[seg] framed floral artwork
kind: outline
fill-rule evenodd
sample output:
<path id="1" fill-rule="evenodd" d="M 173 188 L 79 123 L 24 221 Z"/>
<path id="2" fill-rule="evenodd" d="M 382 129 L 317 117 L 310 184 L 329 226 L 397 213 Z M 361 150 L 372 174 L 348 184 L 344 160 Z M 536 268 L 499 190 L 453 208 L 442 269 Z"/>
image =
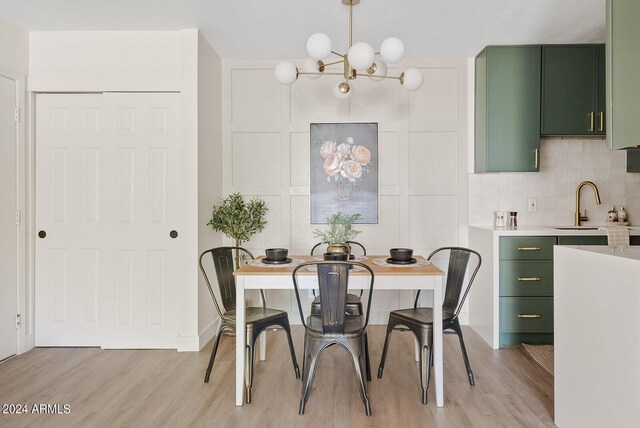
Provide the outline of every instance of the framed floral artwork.
<path id="1" fill-rule="evenodd" d="M 379 223 L 378 190 L 378 123 L 310 123 L 310 208 L 312 224 L 324 224 L 329 216 L 337 212 L 348 214 L 360 213 L 362 217 L 356 223 L 375 224 Z"/>

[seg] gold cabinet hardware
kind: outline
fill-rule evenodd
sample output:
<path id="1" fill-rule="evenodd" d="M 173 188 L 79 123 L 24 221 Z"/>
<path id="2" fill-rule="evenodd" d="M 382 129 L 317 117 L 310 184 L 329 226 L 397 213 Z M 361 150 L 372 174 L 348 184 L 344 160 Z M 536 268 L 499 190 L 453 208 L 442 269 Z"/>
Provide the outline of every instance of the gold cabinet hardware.
<path id="1" fill-rule="evenodd" d="M 594 130 L 594 112 L 590 112 L 589 114 L 590 120 L 590 128 L 588 130 L 589 132 L 593 132 Z"/>
<path id="2" fill-rule="evenodd" d="M 518 251 L 537 251 L 542 249 L 539 247 L 518 247 Z"/>
<path id="3" fill-rule="evenodd" d="M 538 169 L 539 157 L 539 150 L 537 147 L 534 152 L 534 168 Z"/>
<path id="4" fill-rule="evenodd" d="M 542 278 L 536 277 L 517 277 L 518 281 L 540 281 L 541 279 Z"/>
<path id="5" fill-rule="evenodd" d="M 599 114 L 599 119 L 600 123 L 599 130 L 600 132 L 604 131 L 604 114 L 605 113 L 601 112 Z"/>
<path id="6" fill-rule="evenodd" d="M 542 316 L 543 315 L 535 314 L 518 314 L 518 318 L 541 318 Z"/>

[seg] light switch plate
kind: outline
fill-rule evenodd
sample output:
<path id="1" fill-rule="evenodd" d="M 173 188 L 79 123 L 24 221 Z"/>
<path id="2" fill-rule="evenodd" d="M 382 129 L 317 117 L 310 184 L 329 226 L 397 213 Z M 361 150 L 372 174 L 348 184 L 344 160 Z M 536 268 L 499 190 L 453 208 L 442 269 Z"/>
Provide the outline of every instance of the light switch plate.
<path id="1" fill-rule="evenodd" d="M 529 212 L 533 212 L 537 211 L 537 200 L 534 198 L 530 198 L 529 197 L 527 207 L 528 205 L 528 210 Z"/>

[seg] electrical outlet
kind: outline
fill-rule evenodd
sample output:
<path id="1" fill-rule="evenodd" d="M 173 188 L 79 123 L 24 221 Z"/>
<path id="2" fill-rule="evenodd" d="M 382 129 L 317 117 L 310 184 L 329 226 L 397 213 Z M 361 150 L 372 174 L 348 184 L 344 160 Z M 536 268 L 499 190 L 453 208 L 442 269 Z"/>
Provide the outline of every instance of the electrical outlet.
<path id="1" fill-rule="evenodd" d="M 535 198 L 532 198 L 528 199 L 528 210 L 529 212 L 533 212 L 537 211 L 537 201 Z"/>

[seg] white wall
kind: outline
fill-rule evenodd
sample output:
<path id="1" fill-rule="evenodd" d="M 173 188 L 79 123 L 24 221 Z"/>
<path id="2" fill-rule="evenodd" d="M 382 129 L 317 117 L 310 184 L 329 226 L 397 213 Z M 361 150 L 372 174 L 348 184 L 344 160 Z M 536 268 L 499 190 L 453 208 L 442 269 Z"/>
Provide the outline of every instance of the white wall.
<path id="1" fill-rule="evenodd" d="M 212 207 L 222 196 L 222 63 L 220 58 L 203 36 L 199 33 L 198 42 L 198 197 L 198 253 L 210 248 L 222 245 L 222 236 L 218 233 L 214 233 L 207 223 L 210 219 Z M 198 328 L 201 348 L 214 336 L 218 318 L 214 310 L 209 291 L 201 275 L 199 275 L 198 302 Z"/>
<path id="2" fill-rule="evenodd" d="M 518 211 L 518 225 L 573 225 L 575 208 L 575 191 L 580 182 L 587 180 L 592 181 L 598 186 L 602 204 L 597 206 L 591 188 L 583 188 L 581 195 L 581 210 L 586 208 L 589 220 L 582 225 L 602 225 L 606 220 L 608 210 L 613 206 L 624 206 L 628 214 L 628 220 L 633 224 L 640 224 L 640 174 L 626 173 L 626 154 L 624 150 L 610 151 L 604 139 L 572 138 L 542 138 L 541 143 L 540 173 L 469 174 L 469 223 L 473 225 L 490 225 L 493 221 L 493 210 Z M 527 202 L 528 198 L 536 198 L 538 207 L 536 212 L 527 212 Z"/>
<path id="3" fill-rule="evenodd" d="M 27 31 L 0 18 L 0 75 L 14 79 L 26 76 L 29 70 L 29 36 Z"/>
<path id="4" fill-rule="evenodd" d="M 185 32 L 177 31 L 39 31 L 30 33 L 30 91 L 37 91 L 180 91 L 183 71 L 181 56 L 183 52 L 181 37 Z"/>
<path id="5" fill-rule="evenodd" d="M 467 210 L 467 95 L 466 60 L 408 60 L 396 67 L 403 69 L 411 65 L 419 67 L 425 75 L 425 84 L 419 91 L 408 93 L 395 81 L 374 82 L 362 77 L 353 82 L 354 94 L 349 101 L 339 102 L 331 92 L 339 78 L 327 77 L 312 81 L 303 77 L 291 87 L 278 85 L 272 73 L 277 61 L 231 61 L 223 60 L 223 173 L 224 193 L 239 192 L 249 196 L 259 195 L 269 206 L 267 228 L 246 245 L 256 254 L 263 254 L 264 247 L 285 246 L 294 254 L 306 254 L 317 240 L 313 238 L 309 207 L 309 122 L 358 122 L 371 121 L 379 123 L 379 148 L 380 224 L 358 226 L 363 232 L 357 239 L 367 247 L 368 254 L 387 254 L 390 247 L 408 246 L 425 255 L 434 248 L 466 242 Z M 376 296 L 372 322 L 386 323 L 388 310 L 411 304 L 411 295 L 380 291 Z M 291 292 L 281 292 L 269 299 L 269 306 L 281 306 L 296 315 Z M 389 75 L 399 74 L 397 69 L 391 69 Z"/>

